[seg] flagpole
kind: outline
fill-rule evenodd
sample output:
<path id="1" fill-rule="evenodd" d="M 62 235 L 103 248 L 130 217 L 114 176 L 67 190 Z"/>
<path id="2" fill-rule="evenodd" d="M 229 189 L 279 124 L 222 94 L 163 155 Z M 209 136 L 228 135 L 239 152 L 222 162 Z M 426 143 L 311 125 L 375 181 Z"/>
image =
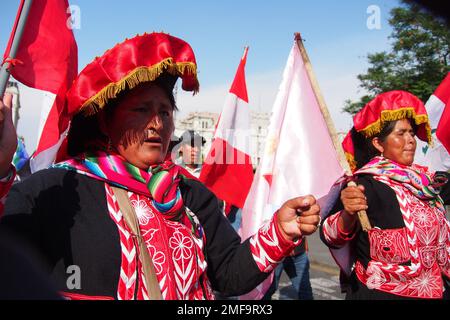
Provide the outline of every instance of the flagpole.
<path id="1" fill-rule="evenodd" d="M 314 93 L 319 105 L 322 114 L 326 123 L 329 133 L 338 156 L 338 160 L 342 167 L 345 171 L 348 176 L 353 175 L 341 144 L 339 141 L 338 135 L 324 99 L 319 88 L 319 86 L 312 69 L 312 66 L 303 43 L 300 33 L 294 33 L 295 40 L 300 51 L 305 67 L 307 73 L 311 83 Z M 358 216 L 360 224 L 364 231 L 367 231 L 371 229 L 370 221 L 368 219 L 366 211 L 358 211 Z M 355 182 L 351 182 L 347 185 L 352 186 L 356 186 Z"/>
<path id="2" fill-rule="evenodd" d="M 25 26 L 30 10 L 33 0 L 24 0 L 23 8 L 20 13 L 20 17 L 15 31 L 13 40 L 9 54 L 8 59 L 14 59 L 16 55 Z M 1 67 L 0 72 L 0 98 L 4 95 L 6 88 L 10 75 L 9 68 L 11 64 L 10 61 L 6 61 Z"/>
<path id="3" fill-rule="evenodd" d="M 247 59 L 248 49 L 249 51 L 249 46 L 245 46 L 244 48 L 244 52 L 242 57 L 241 60 Z"/>

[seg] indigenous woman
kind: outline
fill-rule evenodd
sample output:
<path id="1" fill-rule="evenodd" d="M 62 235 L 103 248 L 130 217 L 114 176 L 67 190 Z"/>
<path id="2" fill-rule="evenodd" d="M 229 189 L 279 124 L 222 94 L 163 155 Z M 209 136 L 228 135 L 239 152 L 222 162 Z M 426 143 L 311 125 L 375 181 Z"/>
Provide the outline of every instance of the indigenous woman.
<path id="1" fill-rule="evenodd" d="M 447 173 L 428 172 L 427 168 L 413 163 L 416 146 L 416 136 L 422 140 L 430 142 L 431 134 L 426 111 L 422 102 L 412 94 L 402 91 L 391 91 L 379 95 L 365 106 L 354 118 L 354 126 L 343 144 L 354 170 L 358 186 L 345 188 L 341 193 L 340 200 L 331 214 L 325 219 L 321 229 L 321 239 L 333 250 L 340 248 L 346 249 L 352 257 L 349 267 L 346 271 L 342 263 L 341 268 L 350 276 L 347 291 L 347 299 L 401 299 L 413 298 L 442 299 L 450 274 L 450 225 L 447 219 L 444 204 L 450 203 L 450 193 Z M 363 231 L 358 223 L 357 211 L 366 210 L 371 226 L 369 231 Z M 337 250 L 334 257 L 343 257 Z"/>
<path id="2" fill-rule="evenodd" d="M 162 33 L 153 33 L 135 37 L 114 47 L 88 65 L 78 76 L 64 97 L 67 110 L 73 117 L 67 140 L 67 149 L 62 148 L 58 154 L 67 160 L 34 174 L 21 183 L 11 186 L 15 172 L 11 164 L 14 136 L 9 99 L 5 98 L 0 107 L 3 116 L 0 120 L 0 146 L 4 152 L 0 153 L 1 196 L 7 198 L 0 224 L 25 238 L 43 255 L 50 275 L 62 296 L 71 299 L 214 299 L 213 289 L 225 295 L 240 295 L 256 287 L 293 248 L 300 244 L 304 236 L 314 232 L 319 222 L 319 208 L 312 196 L 299 197 L 286 202 L 254 236 L 243 242 L 219 210 L 217 198 L 185 170 L 165 158 L 174 128 L 175 101 L 172 91 L 177 78 L 181 78 L 183 89 L 196 92 L 199 88 L 196 72 L 196 62 L 191 47 L 181 39 Z M 79 283 L 69 281 L 75 270 L 79 271 Z"/>

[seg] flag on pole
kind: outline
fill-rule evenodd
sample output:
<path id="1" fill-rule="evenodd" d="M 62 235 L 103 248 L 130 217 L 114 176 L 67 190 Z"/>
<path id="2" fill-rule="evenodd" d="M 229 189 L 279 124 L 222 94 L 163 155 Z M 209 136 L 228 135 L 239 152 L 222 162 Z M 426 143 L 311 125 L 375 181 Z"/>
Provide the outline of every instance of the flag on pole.
<path id="1" fill-rule="evenodd" d="M 325 204 L 326 198 L 335 182 L 345 173 L 339 162 L 339 159 L 319 104 L 317 92 L 314 88 L 304 61 L 297 43 L 295 43 L 291 51 L 283 74 L 283 78 L 273 107 L 264 154 L 243 209 L 241 233 L 242 239 L 246 239 L 255 233 L 266 219 L 270 219 L 276 210 L 287 200 L 300 196 L 311 194 Z M 271 276 L 251 292 L 242 299 L 261 299 L 271 284 Z"/>
<path id="2" fill-rule="evenodd" d="M 12 64 L 11 73 L 14 78 L 27 86 L 44 91 L 50 96 L 47 106 L 43 108 L 41 115 L 41 131 L 37 149 L 32 157 L 31 164 L 33 172 L 48 166 L 54 161 L 57 151 L 69 124 L 69 118 L 65 109 L 63 96 L 78 73 L 78 60 L 77 45 L 72 31 L 70 27 L 70 17 L 68 0 L 34 0 L 31 6 L 16 56 L 9 62 Z M 25 1 L 21 0 L 16 21 L 4 58 L 9 60 L 9 51 L 15 35 L 18 21 Z M 56 100 L 55 95 L 60 95 Z"/>
<path id="3" fill-rule="evenodd" d="M 253 169 L 250 154 L 250 147 L 249 143 L 250 135 L 250 114 L 245 77 L 245 67 L 248 50 L 246 46 L 230 90 L 227 96 L 216 130 L 213 143 L 204 163 L 199 179 L 219 198 L 223 200 L 227 203 L 242 208 L 251 185 L 253 178 Z"/>
<path id="4" fill-rule="evenodd" d="M 11 70 L 11 74 L 15 79 L 28 86 L 33 88 L 51 92 L 57 94 L 62 83 L 71 83 L 76 76 L 78 71 L 77 66 L 77 46 L 71 29 L 69 29 L 70 16 L 67 12 L 69 7 L 68 0 L 33 0 L 16 56 L 14 66 Z M 22 0 L 19 9 L 14 28 L 10 37 L 4 59 L 9 58 L 9 51 L 16 33 L 17 23 L 23 6 L 24 0 Z"/>
<path id="5" fill-rule="evenodd" d="M 450 86 L 450 73 L 448 73 L 446 77 L 430 97 L 425 106 L 429 117 L 433 138 L 433 145 L 429 146 L 424 142 L 418 140 L 415 159 L 416 163 L 426 166 L 432 171 L 445 171 L 450 170 Z"/>

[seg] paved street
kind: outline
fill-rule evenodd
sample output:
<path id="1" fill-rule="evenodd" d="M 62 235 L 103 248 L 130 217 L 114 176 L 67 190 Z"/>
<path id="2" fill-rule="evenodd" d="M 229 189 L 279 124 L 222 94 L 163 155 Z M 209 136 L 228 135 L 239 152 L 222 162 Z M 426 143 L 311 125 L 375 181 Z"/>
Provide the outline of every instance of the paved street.
<path id="1" fill-rule="evenodd" d="M 314 300 L 344 300 L 344 295 L 340 292 L 339 281 L 339 271 L 328 249 L 321 241 L 317 233 L 308 238 L 310 266 L 310 275 L 311 285 L 313 289 Z M 287 275 L 283 272 L 280 282 L 279 288 L 273 296 L 273 300 L 293 300 L 297 298 Z"/>

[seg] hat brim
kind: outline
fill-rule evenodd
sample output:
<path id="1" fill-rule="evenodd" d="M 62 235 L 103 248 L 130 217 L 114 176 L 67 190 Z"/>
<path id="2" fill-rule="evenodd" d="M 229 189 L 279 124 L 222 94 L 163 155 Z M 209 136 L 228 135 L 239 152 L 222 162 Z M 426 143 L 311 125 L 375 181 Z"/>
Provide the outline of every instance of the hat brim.
<path id="1" fill-rule="evenodd" d="M 381 111 L 380 118 L 376 121 L 368 126 L 358 131 L 362 133 L 366 138 L 372 137 L 380 133 L 383 127 L 386 122 L 395 121 L 405 119 L 412 119 L 418 128 L 417 137 L 421 140 L 430 144 L 432 141 L 432 137 L 431 128 L 429 123 L 429 119 L 427 114 L 416 114 L 414 107 L 407 107 L 394 110 L 385 110 Z"/>
<path id="2" fill-rule="evenodd" d="M 168 85 L 172 88 L 179 77 L 182 81 L 182 89 L 188 91 L 199 92 L 199 83 L 197 77 L 197 67 L 194 53 L 189 44 L 180 39 L 164 33 L 151 33 L 137 36 L 127 40 L 106 51 L 104 55 L 97 58 L 85 67 L 74 81 L 66 94 L 67 108 L 68 114 L 73 115 L 81 112 L 87 115 L 93 114 L 107 105 L 110 100 L 117 98 L 120 93 L 131 90 L 140 84 L 154 81 L 159 78 L 167 75 Z"/>
<path id="3" fill-rule="evenodd" d="M 151 67 L 139 67 L 133 70 L 125 77 L 118 82 L 112 83 L 109 84 L 88 100 L 80 107 L 80 112 L 89 115 L 96 113 L 100 109 L 101 109 L 111 100 L 117 98 L 118 95 L 124 91 L 131 90 L 140 84 L 154 81 L 160 77 L 163 73 L 168 75 L 165 78 L 169 87 L 173 88 L 180 74 L 196 74 L 196 65 L 192 63 L 174 63 L 172 59 L 169 58 Z M 197 89 L 193 92 L 195 93 L 199 90 Z"/>

